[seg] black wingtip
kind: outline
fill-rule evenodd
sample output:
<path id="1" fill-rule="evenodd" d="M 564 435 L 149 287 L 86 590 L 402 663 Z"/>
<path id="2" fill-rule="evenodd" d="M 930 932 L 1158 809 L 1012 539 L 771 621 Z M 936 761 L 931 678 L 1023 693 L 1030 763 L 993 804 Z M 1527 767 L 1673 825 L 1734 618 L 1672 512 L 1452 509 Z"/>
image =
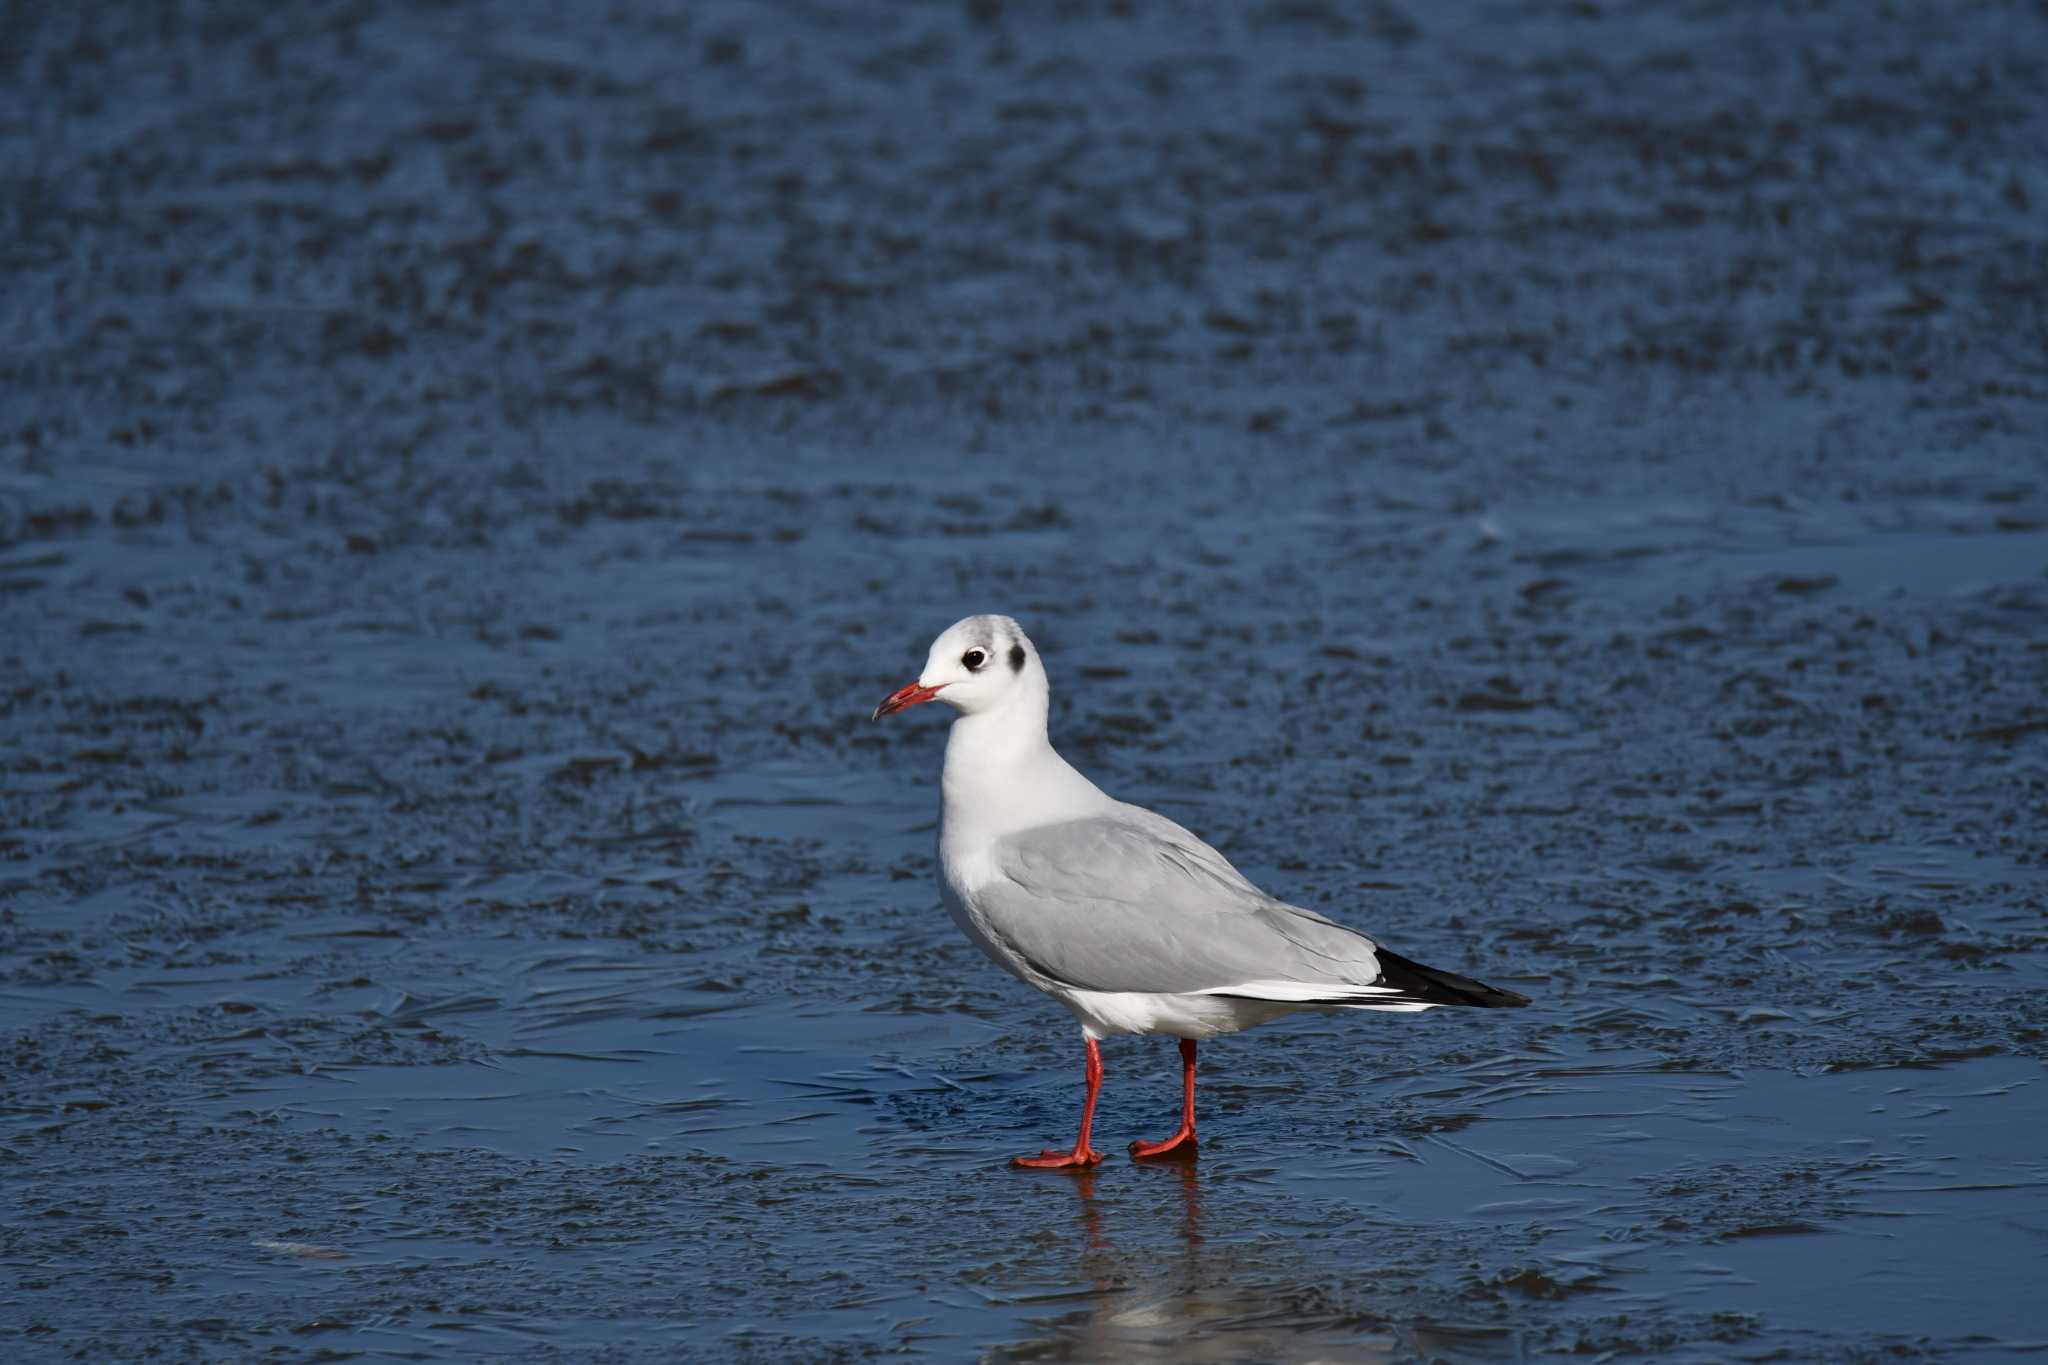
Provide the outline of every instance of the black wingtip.
<path id="1" fill-rule="evenodd" d="M 1492 986 L 1454 973 L 1421 965 L 1391 952 L 1383 947 L 1376 947 L 1375 954 L 1382 976 L 1375 984 L 1396 987 L 1404 998 L 1425 1004 L 1495 1008 L 1528 1006 L 1530 998 L 1517 992 Z"/>

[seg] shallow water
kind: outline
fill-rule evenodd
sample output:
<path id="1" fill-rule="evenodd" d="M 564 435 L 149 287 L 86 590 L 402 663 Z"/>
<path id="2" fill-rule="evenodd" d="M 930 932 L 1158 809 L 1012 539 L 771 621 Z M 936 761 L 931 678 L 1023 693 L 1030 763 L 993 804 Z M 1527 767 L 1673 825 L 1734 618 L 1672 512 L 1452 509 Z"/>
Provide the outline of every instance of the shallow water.
<path id="1" fill-rule="evenodd" d="M 9 21 L 0 140 L 14 246 L 0 258 L 0 976 L 1 1342 L 11 1359 L 242 1358 L 1351 1360 L 2039 1358 L 2048 1328 L 2033 1287 L 2048 1249 L 2048 485 L 2040 322 L 2046 20 L 2018 5 L 1919 11 L 1486 5 L 1453 23 L 1413 6 L 1254 5 L 1188 19 L 1120 5 L 547 7 L 353 5 L 312 26 L 270 6 L 36 7 Z M 1404 954 L 1529 993 L 1530 1010 L 1296 1019 L 1204 1046 L 1199 1162 L 1138 1168 L 1120 1145 L 1172 1127 L 1178 1076 L 1165 1040 L 1110 1041 L 1095 1173 L 1010 1172 L 1006 1156 L 1071 1138 L 1082 1082 L 1072 1023 L 960 942 L 936 901 L 937 708 L 866 723 L 947 622 L 980 609 L 1017 614 L 1049 658 L 1056 741 L 1106 787 L 1195 827 L 1270 890 L 1373 930 Z"/>

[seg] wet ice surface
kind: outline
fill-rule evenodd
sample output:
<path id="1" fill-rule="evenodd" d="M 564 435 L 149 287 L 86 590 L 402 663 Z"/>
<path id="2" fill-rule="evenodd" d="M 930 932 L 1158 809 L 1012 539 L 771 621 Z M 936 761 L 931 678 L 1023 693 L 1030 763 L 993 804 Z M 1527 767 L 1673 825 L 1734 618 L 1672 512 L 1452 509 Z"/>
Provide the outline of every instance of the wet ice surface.
<path id="1" fill-rule="evenodd" d="M 1682 1065 L 1656 1051 L 1514 1040 L 1498 1055 L 1446 1058 L 1441 1038 L 1379 1057 L 1353 1031 L 1308 1023 L 1211 1048 L 1206 1149 L 1195 1168 L 1109 1167 L 1083 1178 L 1002 1172 L 992 1155 L 1067 1120 L 1071 1086 L 1008 1063 L 1004 1024 L 959 1013 L 902 1014 L 823 1003 L 748 1002 L 679 982 L 672 965 L 587 950 L 537 953 L 483 940 L 435 945 L 467 963 L 459 995 L 391 993 L 362 1012 L 383 1029 L 481 1042 L 475 1060 L 279 1067 L 285 1023 L 194 1038 L 174 1080 L 150 1081 L 147 1131 L 111 1129 L 136 1097 L 74 1083 L 14 1120 L 27 1157 L 80 1141 L 22 1211 L 46 1222 L 23 1287 L 118 1269 L 111 1308 L 246 1350 L 348 1332 L 351 1349 L 392 1356 L 450 1346 L 479 1355 L 604 1342 L 781 1350 L 991 1347 L 1058 1358 L 1515 1356 L 1563 1327 L 1578 1341 L 1708 1359 L 1766 1346 L 1804 1354 L 1843 1338 L 1925 1341 L 1931 1323 L 1967 1321 L 1949 1340 L 1983 1349 L 2029 1343 L 2044 1210 L 2041 1066 L 2016 1056 L 1826 1073 Z M 1129 1043 L 1111 1047 L 1108 1133 L 1162 1128 L 1171 1112 L 1169 1052 Z M 92 1018 L 171 990 L 211 1000 L 223 1024 L 284 1015 L 276 991 L 216 976 L 201 984 L 107 981 L 68 1000 Z M 94 1339 L 76 1323 L 53 1338 L 81 1351 Z"/>
<path id="2" fill-rule="evenodd" d="M 1396 7 L 1262 6 L 1194 25 L 1107 8 L 909 7 L 856 22 L 827 7 L 496 9 L 358 4 L 311 28 L 265 6 L 137 25 L 116 7 L 36 7 L 10 34 L 0 492 L 0 1159 L 0 1330 L 9 1356 L 809 1358 L 904 1352 L 1045 1359 L 2038 1358 L 2048 1333 L 2033 1285 L 2048 1245 L 2043 939 L 2048 937 L 2048 519 L 2040 364 L 2043 19 L 1991 4 L 1948 18 L 1496 6 L 1454 25 Z M 1382 933 L 1399 951 L 1534 995 L 1529 1011 L 1295 1020 L 1206 1046 L 1198 1165 L 1013 1174 L 1004 1157 L 1072 1137 L 1080 1052 L 1065 1016 L 976 957 L 937 909 L 932 849 L 940 718 L 864 719 L 947 622 L 978 609 L 1016 613 L 1048 652 L 1057 742 L 1104 785 L 1194 826 L 1273 891 Z M 1100 1147 L 1171 1128 L 1177 1077 L 1164 1040 L 1109 1043 Z"/>

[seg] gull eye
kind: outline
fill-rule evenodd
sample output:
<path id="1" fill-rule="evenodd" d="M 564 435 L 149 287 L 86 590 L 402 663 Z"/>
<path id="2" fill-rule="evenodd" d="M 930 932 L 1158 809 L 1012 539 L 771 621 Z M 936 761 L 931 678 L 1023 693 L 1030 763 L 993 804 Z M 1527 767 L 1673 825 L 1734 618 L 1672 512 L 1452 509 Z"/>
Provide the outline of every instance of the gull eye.
<path id="1" fill-rule="evenodd" d="M 961 657 L 962 664 L 970 671 L 977 671 L 984 666 L 987 660 L 986 652 L 978 648 L 974 648 L 965 652 Z"/>

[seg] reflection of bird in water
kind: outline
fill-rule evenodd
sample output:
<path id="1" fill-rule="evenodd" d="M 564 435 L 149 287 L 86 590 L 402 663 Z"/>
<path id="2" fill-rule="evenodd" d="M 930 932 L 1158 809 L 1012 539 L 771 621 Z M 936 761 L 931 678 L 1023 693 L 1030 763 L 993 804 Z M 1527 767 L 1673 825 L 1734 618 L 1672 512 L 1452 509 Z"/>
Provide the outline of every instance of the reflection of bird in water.
<path id="1" fill-rule="evenodd" d="M 1194 1163 L 1184 1163 L 1178 1168 L 1183 1200 L 1183 1233 L 1185 1243 L 1191 1252 L 1200 1246 L 1202 1239 L 1200 1228 L 1201 1214 L 1201 1178 Z"/>
<path id="2" fill-rule="evenodd" d="M 1103 1230 L 1101 1203 L 1097 1195 L 1095 1167 L 1089 1166 L 1075 1168 L 1076 1214 L 1083 1250 L 1087 1252 L 1105 1252 L 1113 1249 Z M 1198 1167 L 1192 1162 L 1159 1163 L 1164 1171 L 1169 1171 L 1176 1177 L 1182 1204 L 1181 1228 L 1183 1245 L 1191 1252 L 1201 1245 L 1201 1179 Z"/>
<path id="3" fill-rule="evenodd" d="M 1360 1361 L 1370 1364 L 1414 1357 L 1390 1333 L 1360 1329 L 1356 1313 L 1332 1307 L 1318 1295 L 1312 1302 L 1294 1300 L 1298 1287 L 1318 1282 L 1310 1267 L 1268 1245 L 1222 1244 L 1212 1254 L 1202 1236 L 1203 1173 L 1196 1162 L 1156 1163 L 1154 1179 L 1117 1185 L 1115 1196 L 1104 1201 L 1095 1167 L 1076 1167 L 1073 1174 L 1079 1269 L 1087 1287 L 1060 1291 L 1058 1300 L 1087 1299 L 1088 1308 L 1036 1321 L 1037 1333 L 992 1352 L 993 1360 L 1187 1362 L 1254 1360 L 1284 1362 Z M 1152 1200 L 1180 1203 L 1180 1245 L 1162 1248 L 1150 1232 L 1165 1223 Z M 1129 1249 L 1118 1247 L 1106 1222 L 1120 1209 L 1149 1231 Z"/>
<path id="4" fill-rule="evenodd" d="M 1176 1176 L 1182 1204 L 1181 1228 L 1183 1244 L 1190 1256 L 1202 1245 L 1201 1223 L 1201 1177 L 1197 1164 L 1190 1160 L 1160 1164 Z"/>
<path id="5" fill-rule="evenodd" d="M 1197 1041 L 1306 1008 L 1412 1012 L 1443 1005 L 1518 1006 L 1529 1002 L 1518 994 L 1400 958 L 1354 929 L 1269 897 L 1194 834 L 1155 812 L 1110 798 L 1057 754 L 1047 738 L 1049 683 L 1037 650 L 1011 618 L 983 615 L 960 620 L 934 641 L 920 677 L 880 703 L 875 719 L 935 698 L 957 709 L 945 757 L 940 847 L 946 905 L 960 927 L 1001 966 L 1064 1003 L 1080 1021 L 1085 1042 L 1086 1096 L 1075 1146 L 1013 1161 L 1034 1168 L 1088 1168 L 1102 1159 L 1091 1145 L 1092 1120 L 1103 1074 L 1098 1039 L 1120 1033 L 1163 1033 L 1181 1039 L 1183 1102 L 1180 1128 L 1164 1141 L 1131 1143 L 1134 1158 L 1190 1156 L 1196 1148 L 1194 1097 Z"/>
<path id="6" fill-rule="evenodd" d="M 1271 1296 L 1223 1286 L 1186 1292 L 1147 1293 L 1142 1285 L 1088 1312 L 1052 1324 L 1041 1339 L 1009 1347 L 998 1359 L 1142 1362 L 1191 1362 L 1256 1361 L 1306 1365 L 1311 1362 L 1345 1361 L 1366 1365 L 1418 1358 L 1412 1347 L 1405 1347 L 1390 1333 L 1347 1325 L 1336 1315 L 1325 1325 L 1283 1312 L 1284 1322 L 1261 1322 L 1276 1315 Z"/>
<path id="7" fill-rule="evenodd" d="M 1100 1253 L 1110 1249 L 1102 1230 L 1101 1211 L 1095 1188 L 1095 1171 L 1091 1168 L 1083 1168 L 1077 1172 L 1075 1184 L 1079 1225 L 1084 1253 Z"/>
<path id="8" fill-rule="evenodd" d="M 1152 1195 L 1181 1204 L 1179 1246 L 1162 1248 L 1151 1235 L 1125 1250 L 1107 1233 L 1093 1169 L 1077 1168 L 1074 1181 L 1082 1252 L 1079 1259 L 1088 1308 L 1037 1322 L 1037 1332 L 992 1354 L 995 1360 L 1200 1362 L 1250 1360 L 1283 1362 L 1342 1361 L 1382 1362 L 1413 1357 L 1390 1333 L 1361 1328 L 1356 1312 L 1334 1308 L 1318 1294 L 1304 1300 L 1302 1286 L 1316 1285 L 1317 1275 L 1290 1252 L 1266 1244 L 1206 1246 L 1201 1232 L 1203 1176 L 1196 1162 L 1162 1167 L 1155 1178 L 1116 1189 L 1119 1196 Z M 1111 1200 L 1107 1214 L 1134 1212 L 1130 1197 Z M 1136 1216 L 1147 1229 L 1157 1229 L 1163 1221 L 1156 1210 Z"/>

